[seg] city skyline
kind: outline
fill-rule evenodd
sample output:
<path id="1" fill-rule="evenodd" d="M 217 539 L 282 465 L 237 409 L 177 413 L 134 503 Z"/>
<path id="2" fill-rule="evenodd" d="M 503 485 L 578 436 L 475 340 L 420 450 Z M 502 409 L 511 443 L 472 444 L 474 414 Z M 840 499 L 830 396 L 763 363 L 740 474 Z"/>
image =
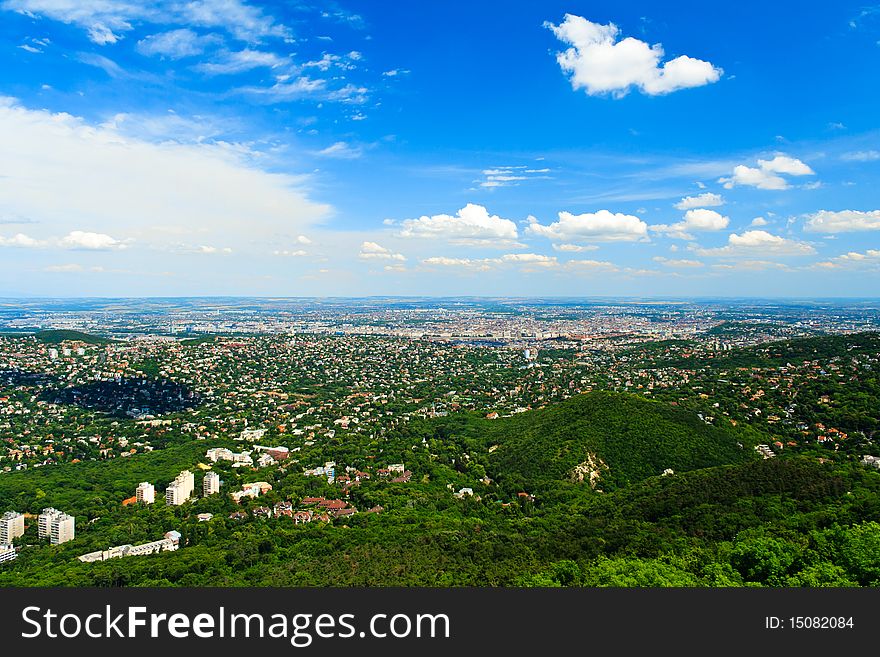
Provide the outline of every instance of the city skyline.
<path id="1" fill-rule="evenodd" d="M 761 298 L 871 297 L 880 271 L 880 209 L 872 192 L 880 173 L 880 137 L 875 112 L 880 86 L 871 83 L 880 60 L 880 8 L 847 1 L 801 13 L 793 6 L 669 7 L 659 3 L 503 3 L 424 5 L 341 3 L 111 1 L 3 0 L 0 87 L 0 297 L 348 297 L 377 296 Z"/>

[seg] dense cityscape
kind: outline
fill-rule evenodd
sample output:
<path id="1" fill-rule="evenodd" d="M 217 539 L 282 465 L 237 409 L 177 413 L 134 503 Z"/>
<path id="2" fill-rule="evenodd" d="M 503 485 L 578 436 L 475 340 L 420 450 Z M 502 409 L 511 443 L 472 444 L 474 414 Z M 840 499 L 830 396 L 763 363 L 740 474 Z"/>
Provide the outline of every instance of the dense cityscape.
<path id="1" fill-rule="evenodd" d="M 509 300 L 505 299 L 257 300 L 37 301 L 5 305 L 0 328 L 0 561 L 17 564 L 0 581 L 16 581 L 48 558 L 59 577 L 71 557 L 88 566 L 108 560 L 190 551 L 242 523 L 269 523 L 259 532 L 324 527 L 323 531 L 378 530 L 371 522 L 408 523 L 416 511 L 467 518 L 553 515 L 563 482 L 568 496 L 614 492 L 645 478 L 670 478 L 685 469 L 782 457 L 821 463 L 849 463 L 866 473 L 878 468 L 876 397 L 880 350 L 880 306 L 876 302 L 770 301 Z M 601 426 L 608 453 L 586 441 L 553 484 L 507 463 L 506 428 L 493 438 L 495 423 L 532 422 L 571 404 L 630 404 L 634 398 L 660 404 L 709 431 L 706 444 L 689 428 L 687 455 L 615 445 L 610 426 Z M 611 463 L 618 448 L 642 461 L 638 467 Z M 728 439 L 737 446 L 723 458 L 714 454 Z M 568 449 L 544 465 L 558 470 Z"/>

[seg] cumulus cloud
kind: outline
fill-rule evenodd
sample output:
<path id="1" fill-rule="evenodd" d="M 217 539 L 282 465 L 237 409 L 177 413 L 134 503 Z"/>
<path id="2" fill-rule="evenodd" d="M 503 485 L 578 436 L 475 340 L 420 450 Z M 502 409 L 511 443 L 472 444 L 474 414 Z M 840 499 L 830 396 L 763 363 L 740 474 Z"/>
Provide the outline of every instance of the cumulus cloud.
<path id="1" fill-rule="evenodd" d="M 120 250 L 127 247 L 125 243 L 106 234 L 75 230 L 60 240 L 60 245 L 62 248 L 75 250 Z"/>
<path id="2" fill-rule="evenodd" d="M 303 257 L 309 254 L 304 250 L 300 249 L 298 250 L 277 250 L 273 251 L 273 255 L 277 256 L 290 257 Z"/>
<path id="3" fill-rule="evenodd" d="M 751 221 L 750 226 L 755 227 L 760 227 L 768 225 L 768 221 L 762 216 L 758 216 Z"/>
<path id="4" fill-rule="evenodd" d="M 404 261 L 407 259 L 400 253 L 394 253 L 389 249 L 382 246 L 375 242 L 366 241 L 361 244 L 360 252 L 358 257 L 362 260 L 389 260 Z"/>
<path id="5" fill-rule="evenodd" d="M 68 114 L 28 109 L 12 99 L 0 97 L 0 172 L 0 194 L 6 212 L 33 220 L 32 236 L 41 241 L 87 227 L 95 234 L 109 235 L 122 242 L 134 238 L 138 244 L 161 247 L 176 242 L 254 243 L 259 240 L 270 241 L 281 230 L 293 232 L 314 225 L 330 216 L 331 207 L 310 201 L 303 189 L 308 178 L 266 172 L 258 166 L 257 159 L 244 147 L 221 143 L 186 144 L 168 140 L 156 143 L 122 133 L 111 125 L 94 125 Z"/>
<path id="6" fill-rule="evenodd" d="M 576 15 L 566 14 L 561 24 L 544 23 L 558 39 L 571 47 L 557 54 L 557 62 L 564 73 L 568 75 L 573 89 L 584 89 L 588 95 L 612 94 L 616 99 L 625 96 L 633 87 L 648 95 L 660 95 L 691 87 L 698 87 L 718 81 L 724 71 L 708 62 L 683 55 L 663 63 L 664 51 L 661 44 L 650 45 L 632 37 L 621 38 L 621 30 L 614 24 L 601 25 Z"/>
<path id="7" fill-rule="evenodd" d="M 801 160 L 784 155 L 777 155 L 771 160 L 757 159 L 758 167 L 751 167 L 743 165 L 737 165 L 734 169 L 731 177 L 721 178 L 717 181 L 727 189 L 731 189 L 737 186 L 749 186 L 767 190 L 784 190 L 789 188 L 789 182 L 779 174 L 798 176 L 815 175 L 814 171 Z"/>
<path id="8" fill-rule="evenodd" d="M 564 211 L 558 213 L 558 221 L 543 226 L 533 217 L 529 218 L 529 225 L 526 230 L 531 234 L 545 237 L 555 242 L 574 244 L 582 242 L 629 241 L 642 241 L 647 240 L 648 228 L 647 224 L 635 216 L 612 212 L 603 209 L 596 212 L 577 215 Z"/>
<path id="9" fill-rule="evenodd" d="M 880 230 L 880 210 L 868 211 L 857 211 L 853 210 L 835 211 L 822 210 L 811 215 L 807 215 L 805 230 L 810 232 L 829 233 L 850 232 L 876 230 Z"/>
<path id="10" fill-rule="evenodd" d="M 727 246 L 715 248 L 698 248 L 694 250 L 698 255 L 714 257 L 732 257 L 747 256 L 753 258 L 757 256 L 801 256 L 812 255 L 817 252 L 810 244 L 777 236 L 762 230 L 750 230 L 739 234 L 734 233 L 729 236 Z"/>
<path id="11" fill-rule="evenodd" d="M 876 266 L 880 265 L 880 250 L 874 249 L 868 249 L 864 253 L 856 252 L 851 252 L 838 256 L 827 261 L 816 263 L 815 267 L 826 269 L 834 269 L 847 267 L 872 266 Z"/>
<path id="12" fill-rule="evenodd" d="M 10 237 L 0 236 L 0 247 L 33 248 L 38 248 L 45 245 L 45 243 L 22 233 L 18 233 Z"/>
<path id="13" fill-rule="evenodd" d="M 668 234 L 669 236 L 687 240 L 694 239 L 690 232 L 700 232 L 717 231 L 725 229 L 729 223 L 729 218 L 713 210 L 698 208 L 686 211 L 682 221 L 671 225 L 662 224 L 650 226 L 651 230 Z"/>
<path id="14" fill-rule="evenodd" d="M 454 215 L 441 214 L 404 220 L 401 225 L 400 236 L 407 238 L 428 238 L 445 240 L 467 246 L 476 246 L 509 245 L 518 238 L 517 225 L 512 221 L 489 213 L 483 205 L 468 204 Z"/>
<path id="15" fill-rule="evenodd" d="M 720 194 L 707 192 L 694 196 L 686 196 L 673 206 L 679 210 L 688 210 L 698 208 L 716 207 L 724 204 L 724 200 Z"/>

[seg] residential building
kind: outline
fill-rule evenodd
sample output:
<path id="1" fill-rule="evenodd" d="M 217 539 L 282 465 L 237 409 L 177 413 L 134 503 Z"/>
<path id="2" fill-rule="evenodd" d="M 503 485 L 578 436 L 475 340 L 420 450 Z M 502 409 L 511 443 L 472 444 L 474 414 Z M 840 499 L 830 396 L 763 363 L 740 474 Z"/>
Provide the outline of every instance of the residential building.
<path id="1" fill-rule="evenodd" d="M 221 481 L 219 475 L 214 472 L 207 472 L 203 480 L 203 496 L 207 497 L 207 496 L 219 493 L 220 491 Z"/>
<path id="2" fill-rule="evenodd" d="M 8 545 L 0 544 L 0 563 L 13 560 L 18 556 L 16 550 L 13 545 Z"/>
<path id="3" fill-rule="evenodd" d="M 8 545 L 13 543 L 14 539 L 24 534 L 24 518 L 23 514 L 15 512 L 5 512 L 0 519 L 0 545 Z"/>
<path id="4" fill-rule="evenodd" d="M 63 514 L 55 508 L 44 508 L 38 518 L 38 535 L 40 539 L 50 538 L 51 532 L 51 526 L 53 519 Z"/>
<path id="5" fill-rule="evenodd" d="M 49 538 L 52 545 L 58 545 L 75 539 L 75 518 L 64 513 L 62 513 L 53 518 L 50 525 L 50 534 Z"/>
<path id="6" fill-rule="evenodd" d="M 182 505 L 191 497 L 194 490 L 194 476 L 191 471 L 185 470 L 179 474 L 166 490 L 166 504 L 171 505 Z"/>
<path id="7" fill-rule="evenodd" d="M 155 501 L 155 489 L 154 485 L 148 482 L 141 482 L 136 489 L 136 498 L 138 503 L 147 504 L 153 504 Z"/>

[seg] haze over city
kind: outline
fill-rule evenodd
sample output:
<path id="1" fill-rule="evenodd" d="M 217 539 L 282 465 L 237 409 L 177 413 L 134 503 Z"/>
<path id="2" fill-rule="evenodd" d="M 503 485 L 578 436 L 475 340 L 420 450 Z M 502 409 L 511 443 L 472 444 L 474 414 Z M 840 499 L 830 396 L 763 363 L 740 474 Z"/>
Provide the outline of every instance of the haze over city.
<path id="1" fill-rule="evenodd" d="M 876 291 L 880 213 L 874 192 L 880 172 L 880 133 L 877 128 L 880 9 L 857 2 L 822 3 L 802 12 L 771 4 L 558 2 L 512 3 L 225 2 L 2 0 L 0 54 L 0 296 L 337 296 L 392 295 L 872 296 Z"/>

